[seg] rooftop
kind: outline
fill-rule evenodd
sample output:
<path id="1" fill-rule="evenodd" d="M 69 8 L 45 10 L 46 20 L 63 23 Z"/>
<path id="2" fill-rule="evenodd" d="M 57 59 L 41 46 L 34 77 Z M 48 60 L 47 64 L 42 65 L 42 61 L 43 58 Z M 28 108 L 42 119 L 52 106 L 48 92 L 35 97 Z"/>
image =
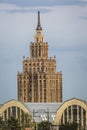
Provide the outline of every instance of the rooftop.
<path id="1" fill-rule="evenodd" d="M 64 103 L 24 103 L 24 104 L 30 112 L 31 112 L 32 116 L 36 122 L 44 121 L 49 120 L 51 122 L 53 122 L 54 118 L 58 108 Z"/>

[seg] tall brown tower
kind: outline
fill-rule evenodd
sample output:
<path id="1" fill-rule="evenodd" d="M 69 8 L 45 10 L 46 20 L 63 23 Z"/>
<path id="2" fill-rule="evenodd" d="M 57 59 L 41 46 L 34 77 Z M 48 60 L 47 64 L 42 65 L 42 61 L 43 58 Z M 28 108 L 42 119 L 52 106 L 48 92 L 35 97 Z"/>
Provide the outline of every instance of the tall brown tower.
<path id="1" fill-rule="evenodd" d="M 34 42 L 31 42 L 30 45 L 30 58 L 27 58 L 23 57 L 23 72 L 21 73 L 18 72 L 17 78 L 18 82 L 18 100 L 22 101 L 23 102 L 62 102 L 62 73 L 60 72 L 56 72 L 56 58 L 54 57 L 55 58 L 48 57 L 48 43 L 44 41 L 44 36 L 42 34 L 42 28 L 40 22 L 40 13 L 38 10 L 38 21 L 36 31 L 36 35 L 34 37 Z"/>

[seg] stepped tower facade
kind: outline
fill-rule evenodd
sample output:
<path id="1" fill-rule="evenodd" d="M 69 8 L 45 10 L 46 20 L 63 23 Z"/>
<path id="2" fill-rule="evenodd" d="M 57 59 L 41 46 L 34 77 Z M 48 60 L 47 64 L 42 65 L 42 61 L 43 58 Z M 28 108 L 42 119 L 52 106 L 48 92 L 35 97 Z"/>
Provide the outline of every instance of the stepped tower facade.
<path id="1" fill-rule="evenodd" d="M 17 76 L 18 86 L 18 100 L 22 101 L 23 102 L 58 102 L 62 102 L 62 72 L 56 72 L 56 57 L 52 58 L 48 56 L 48 43 L 44 41 L 44 37 L 42 33 L 42 28 L 40 22 L 40 13 L 38 10 L 38 19 L 36 31 L 36 35 L 34 37 L 34 42 L 31 42 L 30 45 L 30 58 L 27 58 L 23 57 L 23 71 L 22 73 L 18 72 Z"/>

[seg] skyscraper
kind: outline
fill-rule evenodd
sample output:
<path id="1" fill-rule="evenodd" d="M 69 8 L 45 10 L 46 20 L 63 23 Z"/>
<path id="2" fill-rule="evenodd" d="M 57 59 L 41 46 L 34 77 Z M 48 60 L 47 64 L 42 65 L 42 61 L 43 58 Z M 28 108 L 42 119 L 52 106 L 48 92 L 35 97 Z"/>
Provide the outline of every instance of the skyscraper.
<path id="1" fill-rule="evenodd" d="M 62 102 L 62 73 L 60 72 L 56 72 L 56 59 L 55 55 L 54 58 L 48 56 L 48 43 L 44 41 L 44 37 L 42 33 L 42 29 L 40 21 L 40 13 L 38 10 L 38 20 L 36 30 L 36 35 L 34 37 L 34 42 L 31 42 L 30 45 L 30 58 L 27 58 L 23 57 L 23 71 L 22 73 L 18 72 L 17 78 L 18 82 L 18 100 L 22 101 L 23 102 Z"/>

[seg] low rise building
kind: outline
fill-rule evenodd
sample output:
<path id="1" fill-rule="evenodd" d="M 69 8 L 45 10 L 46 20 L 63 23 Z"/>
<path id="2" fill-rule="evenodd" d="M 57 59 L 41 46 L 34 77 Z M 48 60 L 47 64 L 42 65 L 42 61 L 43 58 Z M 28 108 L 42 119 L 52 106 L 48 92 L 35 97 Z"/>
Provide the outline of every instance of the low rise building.
<path id="1" fill-rule="evenodd" d="M 11 116 L 15 116 L 16 118 L 20 118 L 22 113 L 27 113 L 31 115 L 32 116 L 32 120 L 35 122 L 48 121 L 52 123 L 52 124 L 57 126 L 61 124 L 69 123 L 73 122 L 73 121 L 78 123 L 79 124 L 86 130 L 87 126 L 87 102 L 80 99 L 72 98 L 74 99 L 71 99 L 61 103 L 28 103 L 30 102 L 26 103 L 23 103 L 19 101 L 13 100 L 7 102 L 2 105 L 1 104 L 0 111 L 0 116 L 3 117 L 4 120 L 8 119 Z"/>

